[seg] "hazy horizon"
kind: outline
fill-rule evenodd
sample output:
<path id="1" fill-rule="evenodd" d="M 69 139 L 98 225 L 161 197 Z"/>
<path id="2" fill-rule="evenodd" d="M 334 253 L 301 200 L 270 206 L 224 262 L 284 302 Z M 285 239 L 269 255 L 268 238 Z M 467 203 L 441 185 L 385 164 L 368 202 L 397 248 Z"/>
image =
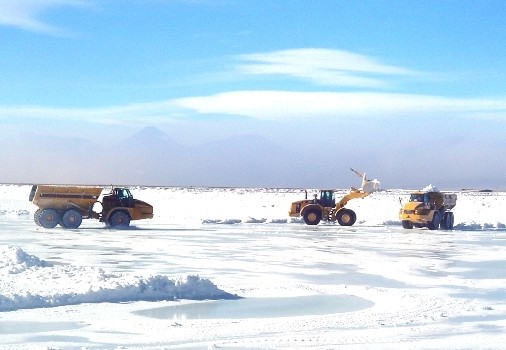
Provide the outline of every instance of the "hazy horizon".
<path id="1" fill-rule="evenodd" d="M 358 185 L 348 168 L 352 166 L 381 180 L 383 188 L 421 188 L 431 183 L 441 188 L 505 189 L 506 124 L 506 68 L 504 40 L 504 1 L 369 1 L 357 2 L 326 0 L 315 2 L 300 0 L 283 3 L 272 1 L 125 1 L 121 2 L 29 0 L 21 2 L 0 0 L 0 36 L 4 48 L 0 63 L 0 163 L 0 183 L 26 179 L 32 182 L 119 182 L 142 185 L 185 186 L 345 188 Z M 166 144 L 157 151 L 149 135 L 136 149 L 116 145 L 151 126 L 162 132 L 178 149 L 172 152 Z"/>

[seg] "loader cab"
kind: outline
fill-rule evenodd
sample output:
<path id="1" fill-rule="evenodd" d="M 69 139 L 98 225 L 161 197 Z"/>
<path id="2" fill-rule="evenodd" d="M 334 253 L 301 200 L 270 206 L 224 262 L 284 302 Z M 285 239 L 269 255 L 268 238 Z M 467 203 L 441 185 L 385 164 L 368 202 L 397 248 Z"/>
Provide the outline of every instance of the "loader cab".
<path id="1" fill-rule="evenodd" d="M 335 202 L 334 191 L 332 190 L 321 190 L 320 192 L 320 196 L 319 203 L 324 207 L 335 207 Z"/>

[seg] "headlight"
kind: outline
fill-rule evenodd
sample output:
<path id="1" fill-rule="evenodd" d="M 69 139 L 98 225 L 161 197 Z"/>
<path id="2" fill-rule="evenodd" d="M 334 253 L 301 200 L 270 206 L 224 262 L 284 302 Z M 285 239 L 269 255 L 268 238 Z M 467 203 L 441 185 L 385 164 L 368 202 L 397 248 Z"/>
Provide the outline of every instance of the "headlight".
<path id="1" fill-rule="evenodd" d="M 430 209 L 417 209 L 413 212 L 417 215 L 428 215 L 430 213 Z"/>

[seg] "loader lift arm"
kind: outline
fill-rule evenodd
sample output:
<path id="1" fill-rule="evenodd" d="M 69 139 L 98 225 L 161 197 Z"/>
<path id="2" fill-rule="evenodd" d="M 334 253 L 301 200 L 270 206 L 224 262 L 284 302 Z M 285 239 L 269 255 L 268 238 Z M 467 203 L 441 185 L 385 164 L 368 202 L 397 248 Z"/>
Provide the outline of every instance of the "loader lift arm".
<path id="1" fill-rule="evenodd" d="M 336 205 L 334 209 L 334 213 L 345 207 L 350 200 L 359 198 L 363 198 L 368 196 L 372 193 L 370 192 L 366 192 L 362 190 L 358 189 L 352 187 L 349 193 L 342 197 L 340 201 L 336 203 Z"/>

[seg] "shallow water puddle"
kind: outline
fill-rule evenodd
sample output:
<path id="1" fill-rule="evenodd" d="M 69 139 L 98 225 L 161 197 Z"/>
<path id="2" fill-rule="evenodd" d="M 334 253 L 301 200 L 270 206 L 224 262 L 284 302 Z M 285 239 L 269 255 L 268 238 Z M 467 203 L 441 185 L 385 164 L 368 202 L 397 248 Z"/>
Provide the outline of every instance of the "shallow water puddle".
<path id="1" fill-rule="evenodd" d="M 0 334 L 12 334 L 35 333 L 48 332 L 69 330 L 78 329 L 84 327 L 84 325 L 80 323 L 76 322 L 45 322 L 23 321 L 0 321 Z"/>
<path id="2" fill-rule="evenodd" d="M 313 295 L 306 296 L 279 298 L 247 298 L 235 300 L 219 300 L 176 305 L 144 310 L 133 312 L 138 315 L 160 319 L 173 319 L 177 320 L 192 319 L 209 319 L 230 318 L 235 319 L 254 318 L 289 317 L 309 315 L 322 315 L 340 313 L 363 310 L 374 305 L 371 301 L 356 296 L 348 295 Z"/>

